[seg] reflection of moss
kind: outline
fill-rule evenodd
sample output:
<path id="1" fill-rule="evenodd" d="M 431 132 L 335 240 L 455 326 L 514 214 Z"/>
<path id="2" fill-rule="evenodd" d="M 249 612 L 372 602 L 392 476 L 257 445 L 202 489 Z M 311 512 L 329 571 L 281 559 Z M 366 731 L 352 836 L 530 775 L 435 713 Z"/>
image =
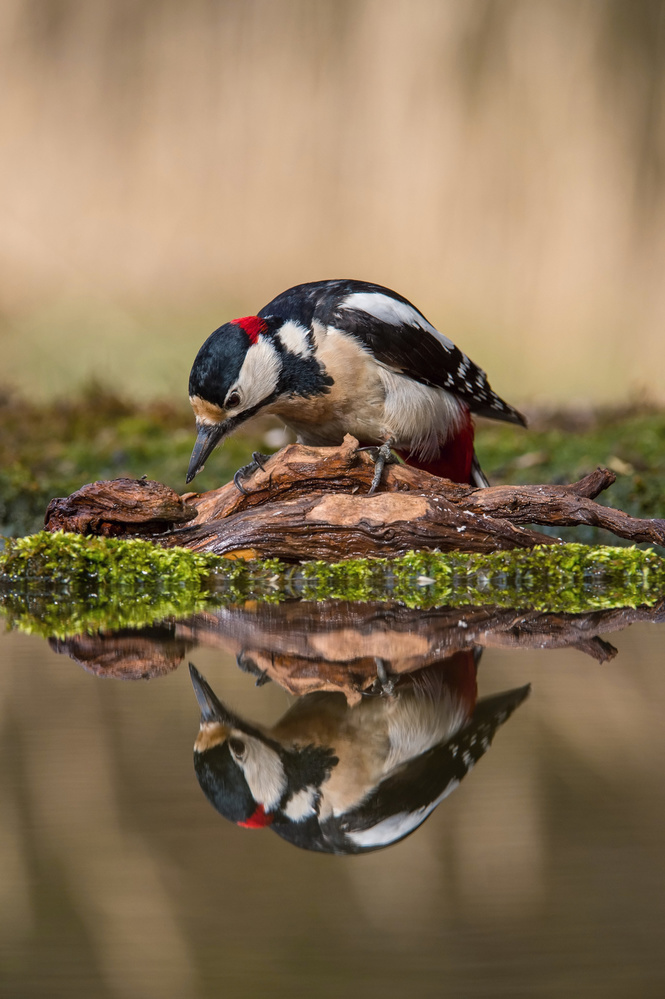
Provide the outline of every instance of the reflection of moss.
<path id="1" fill-rule="evenodd" d="M 653 553 L 637 550 L 569 544 L 565 545 L 479 555 L 452 553 L 411 553 L 398 560 L 361 560 L 334 565 L 318 562 L 287 570 L 284 577 L 301 597 L 317 599 L 335 598 L 349 600 L 394 599 L 413 607 L 489 605 L 556 612 L 578 613 L 595 609 L 653 604 L 665 595 L 665 562 Z"/>
<path id="2" fill-rule="evenodd" d="M 75 596 L 68 592 L 41 592 L 11 591 L 4 594 L 0 587 L 0 611 L 6 615 L 8 627 L 25 633 L 63 639 L 77 635 L 99 631 L 114 631 L 124 628 L 143 628 L 168 618 L 182 618 L 205 609 L 210 605 L 210 598 L 194 599 L 189 591 L 166 595 L 147 592 L 138 594 L 120 591 L 84 596 Z"/>
<path id="3" fill-rule="evenodd" d="M 23 629 L 60 637 L 94 629 L 147 625 L 166 616 L 184 616 L 205 607 L 249 600 L 276 601 L 292 598 L 308 600 L 338 599 L 347 601 L 394 600 L 412 607 L 486 605 L 571 613 L 625 606 L 652 605 L 665 596 L 665 561 L 656 555 L 633 548 L 589 547 L 577 544 L 477 555 L 454 553 L 412 553 L 397 559 L 351 560 L 334 564 L 312 562 L 290 567 L 275 560 L 241 562 L 181 549 L 161 549 L 146 541 L 98 538 L 44 533 L 10 542 L 0 557 L 0 601 L 12 624 Z"/>

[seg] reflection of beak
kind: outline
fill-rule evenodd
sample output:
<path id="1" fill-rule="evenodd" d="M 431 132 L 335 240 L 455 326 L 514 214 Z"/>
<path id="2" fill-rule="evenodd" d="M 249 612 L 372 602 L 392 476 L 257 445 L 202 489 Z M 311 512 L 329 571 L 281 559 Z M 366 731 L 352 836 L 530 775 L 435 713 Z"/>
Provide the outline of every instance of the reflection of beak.
<path id="1" fill-rule="evenodd" d="M 186 483 L 190 482 L 203 467 L 207 459 L 215 447 L 228 432 L 228 421 L 219 424 L 199 425 L 197 439 L 192 452 L 186 479 Z"/>
<path id="2" fill-rule="evenodd" d="M 239 721 L 233 713 L 227 709 L 217 697 L 208 683 L 191 662 L 189 664 L 190 675 L 197 701 L 201 711 L 201 723 L 216 722 L 232 728 L 238 727 Z"/>

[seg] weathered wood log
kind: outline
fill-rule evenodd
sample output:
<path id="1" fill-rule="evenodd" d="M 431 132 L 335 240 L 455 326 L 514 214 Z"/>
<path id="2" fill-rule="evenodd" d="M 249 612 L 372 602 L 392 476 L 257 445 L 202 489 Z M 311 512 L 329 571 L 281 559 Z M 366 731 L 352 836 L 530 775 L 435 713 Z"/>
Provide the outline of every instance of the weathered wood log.
<path id="1" fill-rule="evenodd" d="M 45 516 L 45 528 L 50 531 L 62 530 L 105 536 L 132 535 L 151 535 L 169 530 L 196 517 L 196 509 L 187 506 L 176 492 L 161 483 L 145 479 L 118 478 L 114 480 L 97 482 L 85 485 L 67 498 L 55 498 L 49 503 Z"/>
<path id="2" fill-rule="evenodd" d="M 123 479 L 87 485 L 66 500 L 52 500 L 47 512 L 46 527 L 89 533 L 147 535 L 163 546 L 179 545 L 224 555 L 243 552 L 262 557 L 276 557 L 289 561 L 374 556 L 397 556 L 415 548 L 483 552 L 558 543 L 558 539 L 518 525 L 572 526 L 582 524 L 604 528 L 625 539 L 665 545 L 665 520 L 641 520 L 594 502 L 594 497 L 616 480 L 613 473 L 603 468 L 570 485 L 497 486 L 483 489 L 457 484 L 398 463 L 387 467 L 379 494 L 367 495 L 374 471 L 372 458 L 348 435 L 339 448 L 315 448 L 292 444 L 271 457 L 244 484 L 244 494 L 233 483 L 203 494 L 187 493 L 180 497 L 160 484 Z"/>
<path id="3" fill-rule="evenodd" d="M 499 549 L 530 548 L 537 544 L 555 544 L 556 540 L 537 532 L 515 526 L 507 521 L 467 512 L 441 496 L 381 493 L 372 496 L 311 493 L 299 498 L 241 511 L 219 521 L 213 521 L 174 531 L 159 541 L 165 545 L 178 545 L 222 555 L 247 550 L 288 561 L 311 559 L 339 560 L 339 558 L 399 555 L 415 549 L 432 549 L 487 553 Z"/>

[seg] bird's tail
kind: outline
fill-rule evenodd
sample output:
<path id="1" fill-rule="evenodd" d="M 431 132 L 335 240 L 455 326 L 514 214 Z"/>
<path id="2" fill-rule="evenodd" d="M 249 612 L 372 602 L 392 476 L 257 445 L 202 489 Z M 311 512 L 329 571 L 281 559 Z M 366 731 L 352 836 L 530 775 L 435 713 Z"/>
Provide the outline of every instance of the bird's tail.
<path id="1" fill-rule="evenodd" d="M 477 455 L 474 450 L 471 471 L 471 484 L 481 488 L 486 488 L 490 486 L 489 481 L 481 469 Z"/>

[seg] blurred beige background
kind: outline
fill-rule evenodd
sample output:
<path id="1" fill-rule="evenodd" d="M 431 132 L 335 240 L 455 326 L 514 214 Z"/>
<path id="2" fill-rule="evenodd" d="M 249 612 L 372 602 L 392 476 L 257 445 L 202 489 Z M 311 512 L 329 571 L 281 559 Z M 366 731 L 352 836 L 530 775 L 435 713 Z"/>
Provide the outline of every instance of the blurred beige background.
<path id="1" fill-rule="evenodd" d="M 275 294 L 294 283 L 328 277 L 358 277 L 385 283 L 408 296 L 490 373 L 494 386 L 516 403 L 665 399 L 665 10 L 662 0 L 190 0 L 2 0 L 0 15 L 0 380 L 39 395 L 67 392 L 92 375 L 129 394 L 186 396 L 187 374 L 195 351 L 210 330 L 231 317 L 256 311 Z"/>

